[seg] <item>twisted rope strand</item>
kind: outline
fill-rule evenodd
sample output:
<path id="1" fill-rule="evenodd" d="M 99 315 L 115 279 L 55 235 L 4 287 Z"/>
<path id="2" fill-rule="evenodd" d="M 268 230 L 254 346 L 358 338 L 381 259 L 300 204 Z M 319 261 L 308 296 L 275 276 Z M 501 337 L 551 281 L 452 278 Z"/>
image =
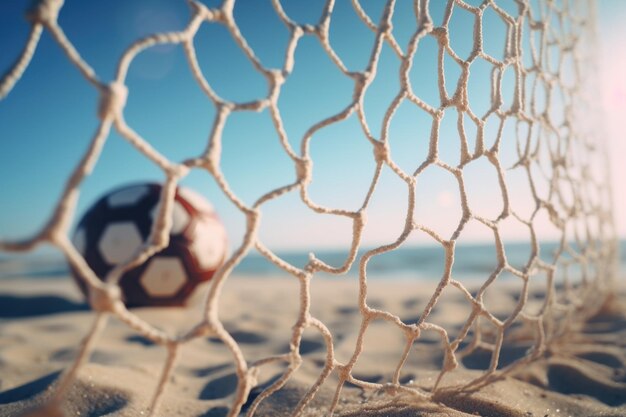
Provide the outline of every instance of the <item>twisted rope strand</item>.
<path id="1" fill-rule="evenodd" d="M 585 125 L 592 114 L 597 82 L 594 67 L 594 0 L 537 1 L 538 9 L 527 0 L 517 0 L 518 14 L 512 14 L 497 0 L 485 0 L 475 7 L 462 0 L 446 0 L 442 22 L 434 22 L 430 0 L 413 0 L 413 27 L 407 45 L 402 45 L 394 24 L 398 6 L 394 0 L 387 0 L 377 23 L 358 0 L 351 3 L 359 22 L 375 35 L 368 61 L 362 69 L 347 68 L 340 52 L 334 47 L 330 29 L 334 22 L 335 0 L 327 0 L 316 25 L 297 23 L 284 9 L 280 0 L 272 0 L 273 10 L 290 34 L 280 69 L 265 66 L 239 28 L 234 14 L 235 0 L 226 0 L 216 9 L 190 0 L 190 19 L 182 31 L 153 34 L 132 43 L 120 57 L 114 81 L 104 84 L 57 23 L 63 0 L 40 0 L 27 14 L 32 29 L 20 55 L 0 79 L 0 99 L 6 99 L 29 66 L 43 30 L 47 30 L 85 80 L 96 87 L 100 95 L 96 109 L 100 122 L 88 149 L 68 179 L 46 225 L 31 238 L 13 241 L 0 239 L 1 251 L 24 252 L 48 241 L 61 249 L 86 286 L 96 317 L 75 359 L 59 380 L 51 403 L 40 408 L 39 415 L 58 408 L 85 365 L 109 316 L 115 316 L 132 329 L 167 349 L 167 357 L 147 408 L 151 416 L 157 416 L 181 345 L 208 335 L 219 338 L 232 355 L 238 381 L 228 416 L 235 417 L 240 413 L 262 367 L 278 362 L 288 363 L 283 375 L 254 399 L 246 415 L 253 417 L 261 404 L 286 385 L 304 361 L 299 351 L 305 329 L 314 328 L 325 341 L 326 358 L 320 373 L 291 413 L 299 417 L 334 372 L 339 379 L 328 411 L 331 416 L 337 408 L 346 381 L 367 390 L 408 393 L 426 399 L 445 391 L 480 386 L 529 363 L 597 310 L 615 282 L 616 245 L 611 192 L 606 174 L 594 175 L 590 166 L 607 161 L 607 149 L 598 132 L 598 121 Z M 127 310 L 120 300 L 119 280 L 126 269 L 139 265 L 168 243 L 175 186 L 192 170 L 208 171 L 225 197 L 245 216 L 246 230 L 243 240 L 215 275 L 200 316 L 190 329 L 177 336 L 166 333 Z M 160 169 L 166 177 L 157 217 L 149 238 L 129 262 L 118 266 L 101 282 L 68 239 L 81 184 L 94 168 L 112 126 L 138 152 Z M 216 110 L 205 151 L 178 164 L 170 161 L 125 122 L 124 109 L 128 92 L 125 80 L 130 66 L 139 53 L 160 44 L 181 45 L 194 80 Z M 274 265 L 300 282 L 299 309 L 290 337 L 289 352 L 248 363 L 239 345 L 225 329 L 218 313 L 221 290 L 235 268 L 254 248 Z M 220 165 L 224 127 L 234 112 L 267 110 L 283 151 L 293 163 L 295 178 L 286 178 L 281 186 L 266 191 L 249 207 L 232 189 Z M 367 302 L 369 261 L 400 248 L 413 234 L 423 234 L 442 247 L 446 258 L 438 284 L 415 323 L 406 323 L 393 313 L 371 307 Z M 346 217 L 352 222 L 352 238 L 346 259 L 333 266 L 311 254 L 308 264 L 302 269 L 275 254 L 258 235 L 264 205 L 295 192 L 310 211 L 322 215 Z M 353 116 L 358 120 L 362 138 L 371 145 L 375 169 L 366 175 L 372 179 L 357 211 L 321 205 L 310 196 L 309 188 L 316 173 L 309 148 L 320 132 Z M 279 97 L 294 68 L 296 50 L 304 36 L 315 38 L 332 63 L 353 87 L 352 98 L 338 111 L 310 125 L 295 150 L 286 131 Z M 200 67 L 194 42 L 201 25 L 223 25 L 241 53 L 267 81 L 267 94 L 247 102 L 236 103 L 218 95 Z M 351 270 L 357 263 L 361 325 L 348 363 L 337 361 L 334 351 L 335 338 L 325 323 L 311 315 L 311 289 L 319 272 L 341 275 Z M 360 254 L 370 201 L 378 194 L 383 169 L 407 185 L 404 226 L 396 238 Z M 366 382 L 351 374 L 364 349 L 365 335 L 372 323 L 384 319 L 405 336 L 405 343 L 389 384 Z M 462 217 L 449 221 L 456 226 L 450 236 L 440 232 L 415 210 L 421 204 L 416 191 L 431 166 L 456 179 Z M 474 295 L 455 274 L 454 263 L 459 241 L 471 221 L 492 232 L 496 255 L 494 268 Z M 428 154 L 407 173 L 395 162 L 396 141 L 389 127 L 403 103 L 433 118 L 428 141 Z M 427 329 L 439 337 L 444 360 L 432 391 L 399 384 L 410 354 Z M 380 132 L 373 132 L 365 110 L 366 94 L 378 74 L 384 45 L 389 47 L 399 63 L 399 88 L 380 121 Z M 484 161 L 494 172 L 503 209 L 491 219 L 470 203 L 467 170 L 476 161 Z M 447 289 L 458 291 L 472 309 L 455 335 L 435 322 L 432 314 Z M 423 80 L 418 54 L 426 38 L 436 41 L 438 105 L 430 105 L 412 89 Z M 518 301 L 506 318 L 495 317 L 483 300 L 506 272 L 521 285 Z M 491 351 L 489 367 L 463 386 L 443 385 L 443 378 L 452 374 L 462 358 L 481 348 Z M 503 231 L 508 220 L 528 229 L 530 253 L 525 266 L 510 265 Z M 500 369 L 502 349 L 520 321 L 533 336 L 533 348 L 523 357 Z M 480 92 L 490 99 L 490 106 L 482 117 L 475 113 L 475 99 L 468 89 L 478 59 L 491 66 L 489 91 Z M 444 115 L 457 112 L 459 163 L 446 161 L 440 151 Z M 472 15 L 471 51 L 465 60 L 455 49 L 455 19 L 458 14 Z M 501 56 L 491 56 L 483 47 L 488 37 L 487 10 L 503 24 L 506 32 Z M 518 192 L 508 173 L 519 169 L 525 176 L 533 209 L 526 218 L 511 198 Z M 558 233 L 558 246 L 549 258 L 539 241 L 542 215 Z M 541 281 L 545 294 L 537 311 L 530 309 L 530 284 Z M 452 91 L 449 69 L 447 62 L 460 67 L 460 75 Z M 518 160 L 505 167 L 502 152 L 514 148 Z M 488 123 L 498 123 L 495 138 L 486 138 Z M 582 269 L 579 283 L 572 274 L 573 268 Z M 468 125 L 475 125 L 476 137 L 468 133 Z M 573 83 L 567 83 L 568 74 L 573 73 Z M 514 123 L 514 133 L 504 130 Z M 512 84 L 504 82 L 512 72 Z"/>

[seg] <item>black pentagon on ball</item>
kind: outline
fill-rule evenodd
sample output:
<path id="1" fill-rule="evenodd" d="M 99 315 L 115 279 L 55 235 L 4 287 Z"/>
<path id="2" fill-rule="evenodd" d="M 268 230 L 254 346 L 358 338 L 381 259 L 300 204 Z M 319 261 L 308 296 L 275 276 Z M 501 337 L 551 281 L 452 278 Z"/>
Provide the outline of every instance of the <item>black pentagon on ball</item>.
<path id="1" fill-rule="evenodd" d="M 169 245 L 142 264 L 126 272 L 119 282 L 127 307 L 152 306 L 180 306 L 187 302 L 198 285 L 211 279 L 215 272 L 222 264 L 227 254 L 227 243 L 225 230 L 209 203 L 200 196 L 188 189 L 178 188 L 175 196 Z M 123 187 L 112 191 L 101 198 L 84 214 L 76 229 L 73 240 L 76 247 L 83 255 L 88 265 L 100 279 L 104 279 L 115 266 L 130 259 L 149 236 L 160 198 L 161 184 L 143 183 Z M 73 275 L 83 293 L 87 295 L 87 289 L 77 270 L 72 268 Z"/>

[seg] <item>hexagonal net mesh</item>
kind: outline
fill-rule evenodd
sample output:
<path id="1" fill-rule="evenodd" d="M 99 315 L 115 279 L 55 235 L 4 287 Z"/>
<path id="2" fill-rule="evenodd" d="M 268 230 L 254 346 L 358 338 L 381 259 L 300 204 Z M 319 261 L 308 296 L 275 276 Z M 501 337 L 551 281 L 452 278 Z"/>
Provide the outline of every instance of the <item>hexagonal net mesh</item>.
<path id="1" fill-rule="evenodd" d="M 228 415 L 237 416 L 256 382 L 259 369 L 270 363 L 287 362 L 284 374 L 254 399 L 247 413 L 252 416 L 261 402 L 285 385 L 301 364 L 299 349 L 305 328 L 317 330 L 326 341 L 327 359 L 318 378 L 291 412 L 299 416 L 333 372 L 339 380 L 330 410 L 335 410 L 346 381 L 369 390 L 383 385 L 360 380 L 351 373 L 362 351 L 366 329 L 376 320 L 386 320 L 406 334 L 406 346 L 396 366 L 391 386 L 424 398 L 434 395 L 443 376 L 457 367 L 459 359 L 478 347 L 491 351 L 491 363 L 478 378 L 458 389 L 489 381 L 537 358 L 562 334 L 573 329 L 600 307 L 614 281 L 616 249 L 606 165 L 606 148 L 596 114 L 597 90 L 594 69 L 594 8 L 591 0 L 517 0 L 505 8 L 500 0 L 446 0 L 441 23 L 431 18 L 432 1 L 414 0 L 412 7 L 414 30 L 407 42 L 400 42 L 392 22 L 397 2 L 388 0 L 377 23 L 357 0 L 351 4 L 362 25 L 375 34 L 370 56 L 364 68 L 348 68 L 334 48 L 330 34 L 336 2 L 327 0 L 317 24 L 302 24 L 292 19 L 279 0 L 271 2 L 275 13 L 289 33 L 282 68 L 265 67 L 238 28 L 233 12 L 235 0 L 226 0 L 216 9 L 191 0 L 191 16 L 184 30 L 150 35 L 131 44 L 119 60 L 114 81 L 104 83 L 78 52 L 56 21 L 64 1 L 42 0 L 27 13 L 33 27 L 22 54 L 0 81 L 0 99 L 8 95 L 28 66 L 43 30 L 47 30 L 87 81 L 100 92 L 99 121 L 87 152 L 78 162 L 45 227 L 31 239 L 0 242 L 3 251 L 27 251 L 46 241 L 60 248 L 88 286 L 95 319 L 71 367 L 61 375 L 49 404 L 38 412 L 43 415 L 58 407 L 86 362 L 110 316 L 114 316 L 168 351 L 149 409 L 154 415 L 174 370 L 179 346 L 199 337 L 216 336 L 232 353 L 239 383 Z M 127 310 L 120 298 L 117 284 L 124 271 L 140 264 L 168 244 L 171 212 L 176 184 L 192 170 L 208 171 L 228 199 L 244 214 L 248 233 L 211 282 L 203 315 L 193 328 L 181 335 L 167 334 Z M 81 185 L 96 164 L 111 127 L 166 174 L 159 212 L 149 239 L 132 260 L 113 269 L 103 282 L 93 273 L 68 237 Z M 140 52 L 159 44 L 181 45 L 196 82 L 216 110 L 205 152 L 178 163 L 168 160 L 127 124 L 123 116 L 128 91 L 125 82 L 129 66 Z M 237 343 L 223 327 L 218 310 L 221 289 L 235 267 L 253 248 L 300 283 L 299 308 L 287 353 L 248 363 Z M 220 164 L 223 130 L 233 113 L 265 110 L 296 173 L 295 181 L 286 178 L 284 187 L 269 190 L 249 206 L 232 190 Z M 405 322 L 396 315 L 368 305 L 368 261 L 398 248 L 414 233 L 424 233 L 445 251 L 444 273 L 423 311 L 414 322 Z M 342 265 L 331 265 L 313 256 L 303 269 L 290 264 L 267 247 L 257 234 L 265 204 L 295 191 L 303 203 L 315 214 L 347 218 L 353 225 L 352 244 Z M 375 168 L 370 186 L 356 211 L 319 205 L 308 193 L 314 170 L 309 147 L 319 131 L 356 115 L 361 128 L 360 138 L 370 144 Z M 284 127 L 279 97 L 294 68 L 296 50 L 304 37 L 314 38 L 353 88 L 353 95 L 340 112 L 313 123 L 300 140 L 300 151 L 294 150 Z M 223 25 L 252 66 L 267 80 L 267 95 L 249 102 L 231 102 L 219 96 L 203 74 L 196 55 L 195 36 L 202 25 Z M 362 322 L 351 360 L 341 363 L 333 353 L 333 335 L 326 324 L 310 314 L 310 289 L 319 273 L 342 274 L 358 264 L 360 289 L 358 304 Z M 378 192 L 379 179 L 385 169 L 405 184 L 408 195 L 403 229 L 395 239 L 371 250 L 359 251 L 371 198 Z M 418 215 L 416 188 L 431 166 L 443 171 L 457 183 L 462 215 L 449 235 L 440 234 Z M 496 268 L 473 293 L 454 275 L 455 246 L 470 221 L 489 229 L 496 249 Z M 394 161 L 394 141 L 389 128 L 400 105 L 414 106 L 430 118 L 427 157 L 414 161 L 414 170 L 407 171 Z M 433 391 L 426 391 L 398 381 L 411 347 L 426 329 L 439 334 L 445 356 Z M 398 89 L 375 131 L 364 109 L 365 95 L 376 78 L 384 46 L 391 49 L 399 63 Z M 472 208 L 473 197 L 467 186 L 467 170 L 479 161 L 486 166 L 501 198 L 499 214 L 489 219 Z M 460 291 L 471 310 L 455 336 L 429 318 L 446 288 Z M 438 105 L 429 104 L 416 93 L 416 81 L 408 73 L 424 71 L 416 57 L 424 41 L 436 42 Z M 482 296 L 504 273 L 521 282 L 516 305 L 508 318 L 496 317 L 486 306 Z M 531 254 L 524 265 L 511 265 L 500 229 L 511 220 L 528 232 Z M 499 366 L 500 353 L 514 324 L 521 323 L 533 345 L 523 356 L 507 366 Z M 470 13 L 474 29 L 461 35 L 472 40 L 471 52 L 462 58 L 451 41 L 454 14 Z M 441 122 L 447 114 L 457 119 L 455 139 L 460 149 L 458 160 L 451 164 L 440 157 L 442 146 Z M 501 58 L 487 54 L 484 43 L 495 35 L 485 28 L 487 14 L 506 29 L 499 39 L 504 48 Z M 470 75 L 478 63 L 489 68 L 490 80 L 478 95 L 469 97 Z M 557 244 L 549 257 L 542 257 L 540 234 L 547 223 L 556 233 Z M 510 202 L 523 186 L 529 189 L 528 213 L 518 212 Z M 527 310 L 531 281 L 544 288 L 536 310 Z M 477 114 L 473 104 L 488 95 L 489 103 L 484 114 Z M 455 84 L 450 82 L 446 66 L 455 66 L 461 72 Z M 506 146 L 513 150 L 513 159 L 504 164 L 501 149 Z M 509 179 L 512 171 L 522 174 L 522 182 Z M 496 127 L 491 138 L 486 134 L 489 124 Z"/>

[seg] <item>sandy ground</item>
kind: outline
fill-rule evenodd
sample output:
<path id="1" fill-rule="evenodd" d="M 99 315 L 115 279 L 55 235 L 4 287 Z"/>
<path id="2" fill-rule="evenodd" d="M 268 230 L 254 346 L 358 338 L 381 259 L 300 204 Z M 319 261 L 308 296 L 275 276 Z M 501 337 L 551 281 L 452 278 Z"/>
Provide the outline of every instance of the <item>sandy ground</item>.
<path id="1" fill-rule="evenodd" d="M 535 363 L 484 387 L 461 393 L 444 389 L 476 378 L 489 363 L 490 354 L 480 349 L 462 360 L 460 369 L 446 376 L 443 389 L 429 402 L 408 394 L 394 394 L 384 390 L 366 390 L 346 385 L 336 416 L 518 416 L 522 417 L 569 416 L 626 416 L 626 318 L 617 301 L 611 307 L 585 325 L 584 331 L 557 344 Z M 93 317 L 69 278 L 38 278 L 0 281 L 0 416 L 14 416 L 42 401 L 49 394 L 60 371 L 69 365 Z M 113 318 L 100 339 L 88 365 L 83 368 L 64 405 L 69 416 L 144 416 L 165 356 L 165 351 Z M 240 345 L 249 362 L 288 351 L 291 328 L 296 320 L 298 287 L 296 280 L 237 278 L 227 283 L 220 305 L 220 315 L 226 328 Z M 203 338 L 184 345 L 179 363 L 165 394 L 159 416 L 221 417 L 226 415 L 237 383 L 229 351 L 217 339 Z M 343 362 L 352 354 L 361 319 L 356 302 L 358 289 L 355 280 L 318 280 L 312 287 L 312 314 L 327 324 L 333 334 L 336 359 Z M 404 346 L 404 337 L 397 328 L 384 322 L 375 322 L 366 333 L 365 348 L 352 374 L 356 377 L 371 382 L 389 383 Z M 257 411 L 257 416 L 287 416 L 321 371 L 326 353 L 324 342 L 318 333 L 307 329 L 300 349 L 304 359 L 301 367 L 284 388 L 265 401 Z M 370 284 L 369 304 L 396 314 L 407 322 L 418 316 L 435 284 L 404 281 L 377 281 Z M 400 380 L 409 386 L 432 387 L 442 360 L 442 350 L 437 340 L 425 333 L 409 355 Z M 187 308 L 149 309 L 136 310 L 141 317 L 169 332 L 181 332 L 197 322 L 200 316 L 200 303 Z M 452 334 L 469 311 L 460 294 L 445 292 L 441 306 L 434 310 L 431 321 L 441 324 Z M 337 381 L 336 375 L 332 373 L 304 415 L 326 415 Z M 504 314 L 514 303 L 515 289 L 507 286 L 491 292 L 488 302 L 490 309 Z M 262 368 L 258 387 L 251 391 L 252 398 L 282 373 L 284 366 L 272 365 Z M 528 344 L 507 345 L 502 357 L 503 366 L 526 352 Z"/>

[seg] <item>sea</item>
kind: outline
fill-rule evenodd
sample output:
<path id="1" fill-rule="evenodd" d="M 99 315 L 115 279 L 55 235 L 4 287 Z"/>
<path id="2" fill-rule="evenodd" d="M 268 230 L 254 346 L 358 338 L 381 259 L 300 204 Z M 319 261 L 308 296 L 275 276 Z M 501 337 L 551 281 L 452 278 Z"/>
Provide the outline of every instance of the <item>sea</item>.
<path id="1" fill-rule="evenodd" d="M 398 279 L 439 280 L 444 273 L 445 253 L 442 246 L 406 246 L 370 258 L 367 267 L 367 279 Z M 67 262 L 55 249 L 45 248 L 36 252 L 21 255 L 0 253 L 0 279 L 35 279 L 68 276 L 70 272 Z M 485 280 L 497 267 L 497 254 L 494 244 L 478 243 L 456 246 L 452 275 L 457 280 Z M 322 249 L 314 251 L 280 251 L 276 252 L 285 262 L 302 269 L 307 263 L 311 255 L 333 267 L 338 267 L 344 264 L 348 255 L 348 248 L 342 249 Z M 262 278 L 288 275 L 256 251 L 251 251 L 232 272 L 233 277 L 241 276 Z M 509 264 L 521 270 L 528 264 L 532 249 L 528 243 L 518 242 L 504 245 Z M 553 262 L 555 252 L 558 246 L 555 242 L 541 242 L 539 255 L 545 262 Z M 371 248 L 364 248 L 358 252 L 356 260 L 346 275 L 356 277 L 359 272 L 359 264 L 362 258 Z M 622 273 L 626 271 L 626 240 L 620 240 L 619 245 L 620 255 L 619 266 Z M 569 268 L 572 275 L 580 274 L 580 269 L 575 266 Z M 502 273 L 502 279 L 512 278 L 512 274 Z M 569 254 L 564 254 L 561 259 L 569 259 Z M 320 273 L 321 276 L 332 277 L 328 274 Z"/>

